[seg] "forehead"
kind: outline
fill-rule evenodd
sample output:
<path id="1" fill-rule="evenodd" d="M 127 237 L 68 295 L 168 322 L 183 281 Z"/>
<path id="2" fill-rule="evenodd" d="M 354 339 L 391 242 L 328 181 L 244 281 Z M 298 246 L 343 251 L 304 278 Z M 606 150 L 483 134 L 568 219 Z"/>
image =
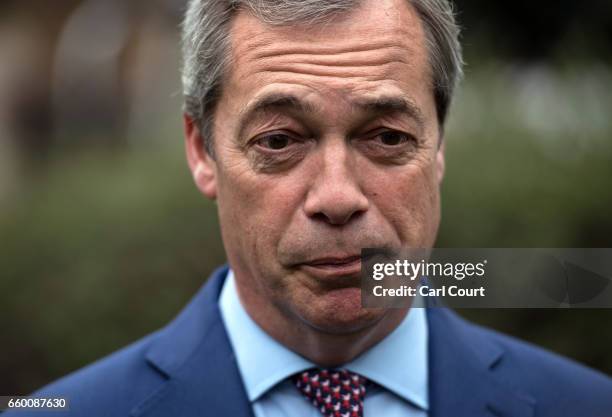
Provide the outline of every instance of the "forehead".
<path id="1" fill-rule="evenodd" d="M 431 95 L 431 86 L 424 31 L 419 17 L 407 0 L 370 0 L 362 2 L 355 10 L 334 16 L 328 21 L 314 25 L 299 25 L 275 26 L 265 24 L 249 13 L 241 10 L 232 22 L 231 31 L 231 68 L 226 83 L 226 90 L 232 98 L 242 102 L 252 100 L 255 96 L 280 90 L 290 89 L 298 95 L 319 98 L 333 96 L 348 100 L 371 96 L 407 94 L 410 101 L 427 101 Z"/>

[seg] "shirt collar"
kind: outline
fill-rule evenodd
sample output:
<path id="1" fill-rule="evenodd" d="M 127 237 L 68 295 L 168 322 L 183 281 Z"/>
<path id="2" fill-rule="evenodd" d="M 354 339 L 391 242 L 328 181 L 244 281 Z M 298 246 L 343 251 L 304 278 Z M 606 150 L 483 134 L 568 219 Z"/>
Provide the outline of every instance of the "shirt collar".
<path id="1" fill-rule="evenodd" d="M 230 269 L 222 290 L 219 301 L 221 315 L 229 337 L 246 390 L 249 400 L 256 401 L 264 394 L 276 385 L 293 374 L 318 366 L 282 345 L 261 329 L 250 317 L 240 302 L 237 292 L 233 271 Z M 427 347 L 428 331 L 424 308 L 414 306 L 399 326 L 379 343 L 343 367 L 359 374 L 374 382 L 424 410 L 428 410 L 428 360 Z"/>

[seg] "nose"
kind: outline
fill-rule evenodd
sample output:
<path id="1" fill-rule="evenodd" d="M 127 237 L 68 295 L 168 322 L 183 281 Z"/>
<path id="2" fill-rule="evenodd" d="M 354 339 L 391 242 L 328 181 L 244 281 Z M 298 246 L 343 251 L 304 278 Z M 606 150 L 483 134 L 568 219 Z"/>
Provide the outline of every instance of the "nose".
<path id="1" fill-rule="evenodd" d="M 321 150 L 322 154 L 313 177 L 312 185 L 308 191 L 304 205 L 305 212 L 310 218 L 323 221 L 331 225 L 338 226 L 344 225 L 368 211 L 369 203 L 368 198 L 364 195 L 359 184 L 359 173 L 353 157 L 351 156 L 346 144 L 342 141 L 343 143 L 327 147 Z"/>

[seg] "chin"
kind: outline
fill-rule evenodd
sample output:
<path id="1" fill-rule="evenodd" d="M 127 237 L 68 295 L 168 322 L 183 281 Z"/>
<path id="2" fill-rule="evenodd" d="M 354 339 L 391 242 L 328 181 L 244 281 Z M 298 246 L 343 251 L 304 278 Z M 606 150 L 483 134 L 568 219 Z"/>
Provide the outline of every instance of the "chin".
<path id="1" fill-rule="evenodd" d="M 365 330 L 373 326 L 383 318 L 387 310 L 385 309 L 367 309 L 362 307 L 361 302 L 361 288 L 345 288 L 332 290 L 321 295 L 317 295 L 303 310 L 302 319 L 310 326 L 323 333 L 344 334 L 353 333 Z"/>

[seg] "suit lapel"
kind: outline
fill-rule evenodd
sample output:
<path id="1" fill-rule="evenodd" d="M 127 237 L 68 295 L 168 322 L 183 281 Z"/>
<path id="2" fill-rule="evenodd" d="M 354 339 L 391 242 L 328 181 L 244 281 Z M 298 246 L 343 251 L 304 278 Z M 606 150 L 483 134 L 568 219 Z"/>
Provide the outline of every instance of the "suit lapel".
<path id="1" fill-rule="evenodd" d="M 174 321 L 162 330 L 146 355 L 148 363 L 166 376 L 167 382 L 132 411 L 132 416 L 160 417 L 221 416 L 253 417 L 252 409 L 246 394 L 221 317 L 217 300 L 227 273 L 226 267 L 216 271 L 204 287 Z"/>
<path id="2" fill-rule="evenodd" d="M 217 300 L 227 273 L 227 266 L 216 271 L 209 281 L 172 323 L 161 330 L 146 355 L 148 363 L 167 378 L 167 382 L 132 410 L 132 417 L 196 417 L 214 416 L 253 417 L 251 405 L 246 395 L 232 349 L 221 318 Z M 495 365 L 503 359 L 503 349 L 447 309 L 436 307 L 427 310 L 429 333 L 429 389 L 430 417 L 469 416 L 532 417 L 534 412 L 535 402 L 530 396 L 503 382 L 495 373 Z"/>
<path id="3" fill-rule="evenodd" d="M 430 417 L 469 416 L 531 417 L 534 413 L 535 400 L 528 395 L 505 383 L 494 372 L 495 367 L 503 358 L 503 349 L 447 309 L 435 307 L 428 309 L 429 337 L 429 389 Z"/>

